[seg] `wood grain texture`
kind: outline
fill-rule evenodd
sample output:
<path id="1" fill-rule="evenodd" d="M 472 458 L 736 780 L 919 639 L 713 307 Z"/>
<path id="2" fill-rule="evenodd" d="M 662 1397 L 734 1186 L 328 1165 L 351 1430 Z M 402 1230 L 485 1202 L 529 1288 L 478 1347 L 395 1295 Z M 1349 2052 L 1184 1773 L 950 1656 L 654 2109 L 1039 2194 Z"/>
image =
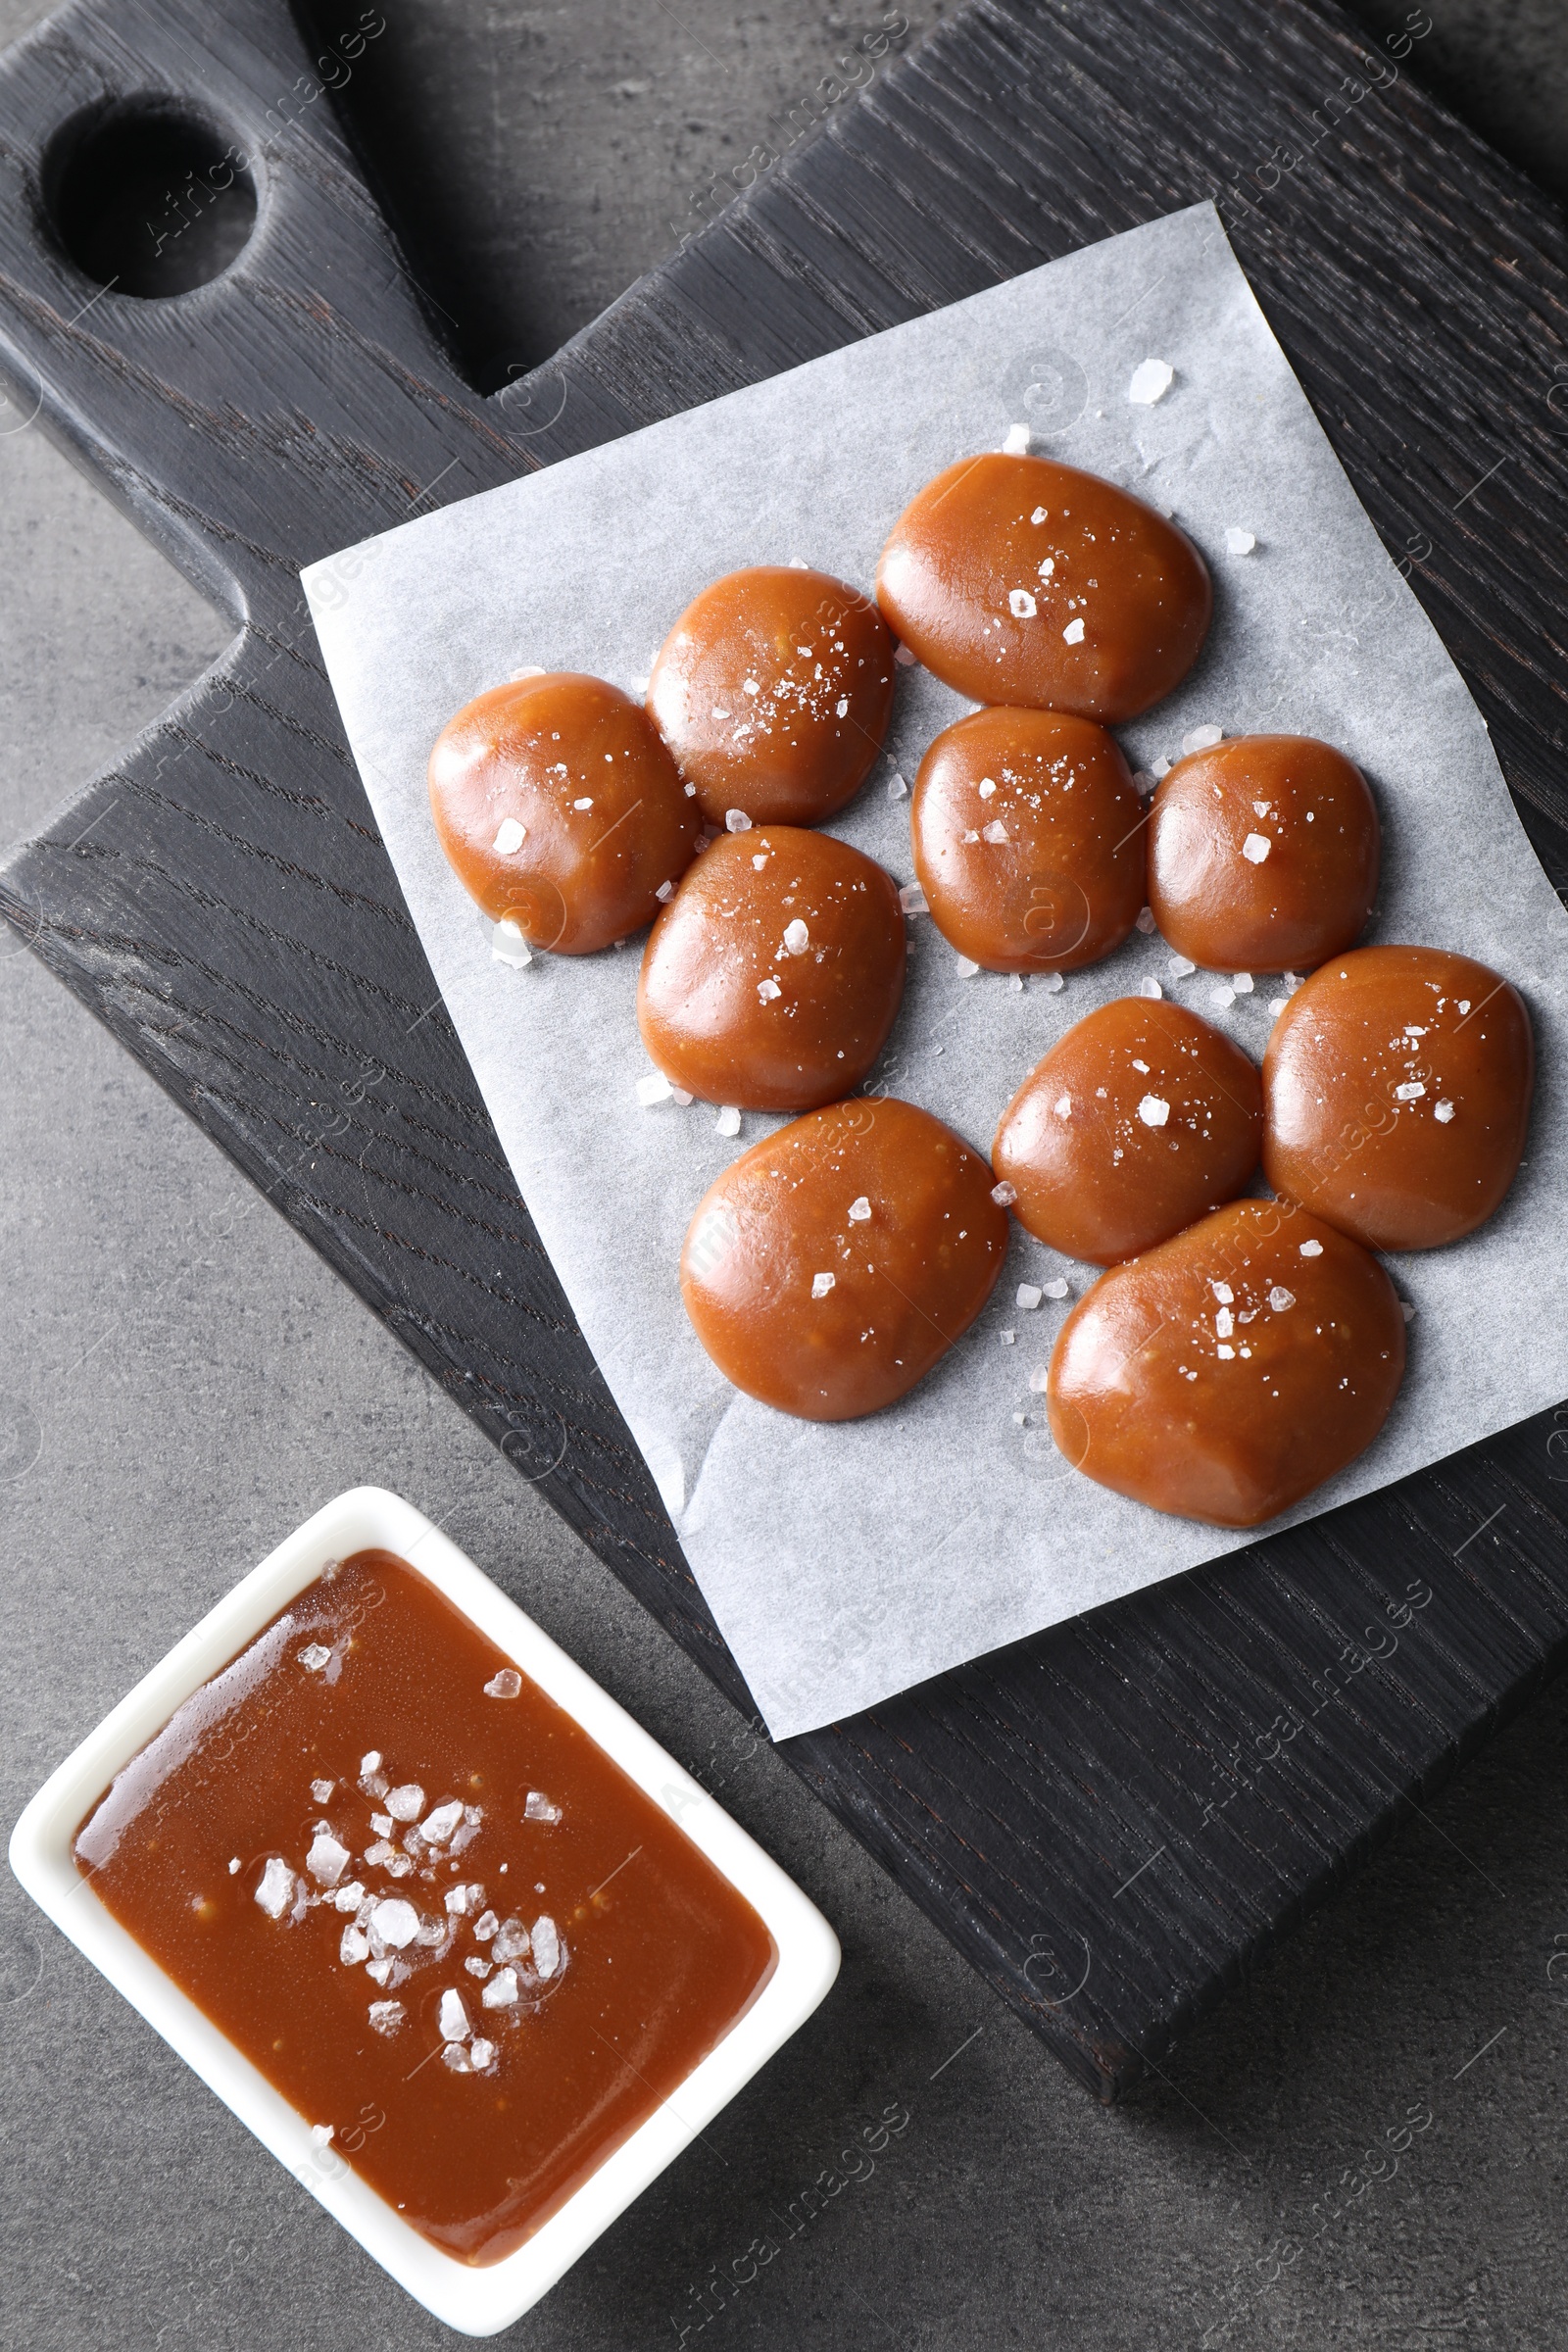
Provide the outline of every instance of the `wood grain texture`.
<path id="1" fill-rule="evenodd" d="M 237 620 L 226 656 L 0 877 L 6 915 L 472 1414 L 739 1704 L 747 1695 L 533 1233 L 430 978 L 352 767 L 297 586 L 297 567 L 376 529 L 790 365 L 1195 199 L 1211 197 L 1353 483 L 1471 683 L 1547 871 L 1568 875 L 1563 623 L 1568 542 L 1568 245 L 1550 209 L 1325 4 L 1052 0 L 972 4 L 529 380 L 481 401 L 439 349 L 279 0 L 76 0 L 0 64 L 0 364 L 15 395 Z M 1549 1414 L 1402 1486 L 963 1669 L 784 1750 L 799 1772 L 1081 2079 L 1105 2097 L 1137 2078 L 1565 1656 L 1568 1438 Z M 257 158 L 259 231 L 226 277 L 168 304 L 98 293 L 52 245 L 39 195 L 44 146 L 75 109 L 148 90 L 192 103 Z"/>

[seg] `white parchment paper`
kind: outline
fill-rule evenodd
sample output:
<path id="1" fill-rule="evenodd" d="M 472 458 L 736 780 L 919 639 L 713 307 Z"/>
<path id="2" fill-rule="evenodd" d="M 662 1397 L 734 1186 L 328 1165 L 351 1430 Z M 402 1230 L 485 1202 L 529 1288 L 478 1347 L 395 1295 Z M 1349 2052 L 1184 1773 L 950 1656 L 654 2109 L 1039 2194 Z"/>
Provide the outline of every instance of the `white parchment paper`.
<path id="1" fill-rule="evenodd" d="M 457 707 L 527 663 L 596 672 L 635 688 L 676 614 L 704 584 L 735 566 L 799 558 L 867 588 L 892 520 L 933 472 L 1029 421 L 1036 449 L 1109 476 L 1174 514 L 1205 553 L 1216 579 L 1216 620 L 1200 664 L 1175 697 L 1120 736 L 1136 767 L 1175 755 L 1193 727 L 1306 732 L 1336 743 L 1368 772 L 1386 820 L 1385 884 L 1368 938 L 1458 949 L 1496 966 L 1524 992 L 1536 1021 L 1542 1075 L 1526 1167 L 1502 1212 L 1463 1245 L 1396 1262 L 1396 1282 L 1417 1308 L 1405 1390 L 1375 1446 L 1294 1515 L 1307 1518 L 1568 1395 L 1568 1259 L 1560 1246 L 1568 921 L 1519 828 L 1479 712 L 1339 467 L 1207 206 L 1132 230 L 929 317 L 396 530 L 308 570 L 304 580 L 353 749 L 414 918 L 522 1193 L 597 1358 L 672 1511 L 690 1563 L 775 1736 L 811 1729 L 999 1645 L 1211 1557 L 1246 1540 L 1142 1509 L 1072 1472 L 1054 1450 L 1028 1375 L 1046 1360 L 1069 1300 L 1020 1311 L 1015 1288 L 1065 1275 L 1076 1297 L 1094 1277 L 1022 1236 L 977 1327 L 904 1403 L 859 1424 L 797 1423 L 730 1390 L 696 1343 L 679 1302 L 677 1254 L 692 1208 L 723 1165 L 776 1123 L 749 1114 L 738 1143 L 718 1136 L 712 1106 L 640 1108 L 634 1087 L 648 1068 L 633 1014 L 639 948 L 510 969 L 437 849 L 424 773 L 432 739 Z M 999 1113 L 1023 1075 L 1071 1022 L 1151 976 L 1261 1057 L 1277 980 L 1219 1006 L 1212 973 L 1173 979 L 1165 944 L 1144 936 L 1056 991 L 988 973 L 966 979 L 928 918 L 914 920 L 906 998 L 875 1085 L 926 1106 L 987 1152 Z M 833 829 L 908 880 L 908 803 L 886 789 L 967 706 L 921 669 L 903 669 L 887 760 Z M 1176 371 L 1156 406 L 1131 403 L 1131 375 L 1151 356 Z M 1227 555 L 1228 526 L 1254 534 L 1254 553 Z"/>

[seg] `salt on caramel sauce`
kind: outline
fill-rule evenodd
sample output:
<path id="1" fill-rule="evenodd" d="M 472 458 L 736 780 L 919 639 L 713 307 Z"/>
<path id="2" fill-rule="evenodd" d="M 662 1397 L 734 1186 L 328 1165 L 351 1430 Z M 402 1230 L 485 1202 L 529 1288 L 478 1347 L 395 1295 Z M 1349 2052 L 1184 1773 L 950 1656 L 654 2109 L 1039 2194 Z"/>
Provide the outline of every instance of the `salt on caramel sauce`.
<path id="1" fill-rule="evenodd" d="M 322 1575 L 183 1705 L 122 1773 L 76 1834 L 74 1857 L 98 1896 L 164 1971 L 313 2127 L 331 2129 L 317 2161 L 328 2172 L 345 2162 L 425 2237 L 461 2262 L 493 2264 L 533 2234 L 719 2042 L 764 1987 L 778 1957 L 766 1925 L 677 1827 L 576 1724 L 412 1566 L 386 1550 L 362 1550 Z"/>

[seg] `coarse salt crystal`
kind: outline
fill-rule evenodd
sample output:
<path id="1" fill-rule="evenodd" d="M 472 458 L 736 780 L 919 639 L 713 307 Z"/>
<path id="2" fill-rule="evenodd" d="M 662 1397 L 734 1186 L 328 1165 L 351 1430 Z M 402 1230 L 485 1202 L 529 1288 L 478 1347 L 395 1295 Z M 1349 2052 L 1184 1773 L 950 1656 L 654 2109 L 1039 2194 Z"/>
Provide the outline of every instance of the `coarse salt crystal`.
<path id="1" fill-rule="evenodd" d="M 759 683 L 757 679 L 750 677 L 743 682 L 743 691 L 750 697 L 758 697 L 760 691 Z"/>
<path id="2" fill-rule="evenodd" d="M 1153 774 L 1156 780 L 1162 780 L 1170 771 L 1173 762 L 1166 757 L 1162 755 L 1155 759 L 1152 764 Z"/>
<path id="3" fill-rule="evenodd" d="M 400 1897 L 389 1897 L 378 1901 L 370 1915 L 370 1923 L 375 1935 L 383 1945 L 395 1950 L 401 1950 L 414 1940 L 419 1926 L 418 1916 L 411 1903 Z"/>
<path id="4" fill-rule="evenodd" d="M 394 1821 L 407 1824 L 416 1820 L 423 1809 L 424 1801 L 424 1789 L 417 1784 L 404 1784 L 390 1790 L 385 1797 L 385 1809 Z"/>
<path id="5" fill-rule="evenodd" d="M 1061 633 L 1064 642 L 1070 645 L 1076 645 L 1083 642 L 1085 634 L 1085 624 L 1082 617 L 1075 617 L 1066 624 Z"/>
<path id="6" fill-rule="evenodd" d="M 1004 1329 L 999 1334 L 1001 1344 L 1005 1347 L 1010 1347 L 1015 1344 L 1016 1334 L 1012 1329 Z"/>
<path id="7" fill-rule="evenodd" d="M 1042 1288 L 1026 1283 L 1018 1285 L 1015 1296 L 1015 1301 L 1018 1307 L 1026 1311 L 1033 1311 L 1040 1306 L 1043 1295 Z"/>
<path id="8" fill-rule="evenodd" d="M 562 1808 L 556 1804 L 542 1791 L 530 1790 L 526 1795 L 523 1818 L 528 1821 L 552 1824 L 562 1820 Z"/>
<path id="9" fill-rule="evenodd" d="M 841 719 L 847 716 L 849 711 L 849 702 L 847 697 L 839 700 L 835 707 L 835 715 Z"/>
<path id="10" fill-rule="evenodd" d="M 485 1909 L 475 1921 L 473 1931 L 477 1940 L 488 1941 L 497 1935 L 500 1923 L 493 1910 Z"/>
<path id="11" fill-rule="evenodd" d="M 965 979 L 976 975 L 980 969 L 978 962 L 967 956 L 960 955 L 956 957 L 956 967 L 958 977 Z"/>
<path id="12" fill-rule="evenodd" d="M 1232 1286 L 1223 1281 L 1211 1280 L 1210 1286 L 1216 1298 L 1221 1304 L 1230 1305 L 1234 1303 L 1234 1292 Z"/>
<path id="13" fill-rule="evenodd" d="M 1253 993 L 1254 983 L 1252 975 L 1249 972 L 1238 972 L 1232 976 L 1231 985 L 1237 995 L 1244 995 Z"/>
<path id="14" fill-rule="evenodd" d="M 1270 839 L 1255 832 L 1250 832 L 1243 843 L 1242 854 L 1247 860 L 1254 864 L 1262 864 L 1270 855 L 1272 844 Z"/>
<path id="15" fill-rule="evenodd" d="M 1451 1100 L 1444 1099 L 1435 1103 L 1434 1115 L 1440 1123 L 1449 1123 L 1455 1115 L 1455 1107 Z"/>
<path id="16" fill-rule="evenodd" d="M 515 968 L 522 968 L 532 963 L 532 953 L 516 920 L 506 916 L 496 923 L 492 932 L 492 957 Z"/>
<path id="17" fill-rule="evenodd" d="M 483 1687 L 484 1695 L 499 1699 L 514 1699 L 521 1693 L 521 1676 L 515 1668 L 503 1667 Z"/>
<path id="18" fill-rule="evenodd" d="M 1162 999 L 1163 993 L 1160 982 L 1152 976 L 1147 978 L 1141 983 L 1139 992 L 1141 996 L 1152 1001 Z"/>
<path id="19" fill-rule="evenodd" d="M 489 2068 L 495 2059 L 496 2051 L 494 2043 L 484 2037 L 475 2037 L 469 2044 L 470 2063 L 474 2071 L 483 2071 Z"/>
<path id="20" fill-rule="evenodd" d="M 511 855 L 520 848 L 526 837 L 526 827 L 514 817 L 508 816 L 502 820 L 493 843 L 493 850 L 499 855 Z"/>
<path id="21" fill-rule="evenodd" d="M 742 833 L 752 828 L 752 818 L 743 808 L 733 808 L 725 811 L 725 827 L 729 833 Z"/>
<path id="22" fill-rule="evenodd" d="M 475 1955 L 470 1955 L 464 1961 L 465 1970 L 481 1982 L 489 1977 L 492 1965 L 489 1961 Z"/>
<path id="23" fill-rule="evenodd" d="M 1062 972 L 1054 970 L 1046 973 L 1043 977 L 1043 986 L 1046 993 L 1059 993 L 1065 985 Z"/>
<path id="24" fill-rule="evenodd" d="M 341 1912 L 357 1912 L 365 1899 L 365 1887 L 360 1881 L 356 1880 L 339 1886 L 333 1896 L 334 1907 Z"/>
<path id="25" fill-rule="evenodd" d="M 1054 1107 L 1054 1115 L 1062 1119 L 1069 1119 L 1072 1114 L 1072 1102 L 1070 1095 L 1065 1093 L 1056 1099 Z"/>
<path id="26" fill-rule="evenodd" d="M 907 796 L 907 787 L 902 773 L 895 771 L 887 785 L 887 796 L 891 799 L 900 799 Z"/>
<path id="27" fill-rule="evenodd" d="M 382 1813 L 372 1813 L 370 1820 L 371 1827 L 383 1840 L 390 1836 L 393 1826 L 391 1815 Z"/>
<path id="28" fill-rule="evenodd" d="M 673 1090 L 669 1081 L 662 1073 L 655 1071 L 648 1073 L 637 1081 L 635 1090 L 637 1102 L 644 1107 L 653 1107 L 671 1099 Z"/>
<path id="29" fill-rule="evenodd" d="M 240 1857 L 236 1856 L 230 1859 L 228 1866 L 229 1875 L 237 1875 L 243 1866 Z"/>
<path id="30" fill-rule="evenodd" d="M 335 1788 L 335 1782 L 323 1779 L 316 1779 L 311 1784 L 311 1793 L 317 1802 L 322 1804 L 329 1802 Z"/>
<path id="31" fill-rule="evenodd" d="M 454 1987 L 442 1991 L 438 2014 L 438 2029 L 444 2040 L 450 2043 L 467 2039 L 470 2030 L 461 1995 Z"/>
<path id="32" fill-rule="evenodd" d="M 1011 1205 L 1017 1199 L 1016 1188 L 1009 1182 L 1003 1180 L 993 1187 L 991 1196 L 994 1201 L 1004 1208 Z"/>
<path id="33" fill-rule="evenodd" d="M 1066 1298 L 1069 1294 L 1069 1287 L 1065 1278 L 1056 1277 L 1043 1286 L 1044 1296 L 1058 1300 Z"/>
<path id="34" fill-rule="evenodd" d="M 906 645 L 900 644 L 895 648 L 895 661 L 899 665 L 907 666 L 916 665 L 916 657 Z"/>
<path id="35" fill-rule="evenodd" d="M 1287 1000 L 1282 997 L 1269 999 L 1267 1009 L 1276 1020 L 1287 1007 Z"/>
<path id="36" fill-rule="evenodd" d="M 1028 589 L 1016 588 L 1009 592 L 1008 605 L 1011 615 L 1016 618 L 1034 617 L 1037 612 L 1037 604 L 1033 595 Z"/>
<path id="37" fill-rule="evenodd" d="M 307 1870 L 320 1885 L 335 1887 L 350 1858 L 350 1851 L 328 1833 L 317 1833 L 307 1855 Z"/>
<path id="38" fill-rule="evenodd" d="M 1222 1009 L 1235 1005 L 1235 992 L 1229 986 L 1218 986 L 1211 991 L 1211 1001 Z"/>
<path id="39" fill-rule="evenodd" d="M 587 811 L 593 808 L 593 796 L 583 796 L 573 800 L 572 805 L 573 809 L 577 811 Z"/>
<path id="40" fill-rule="evenodd" d="M 752 860 L 754 870 L 760 871 L 764 870 L 769 854 L 766 850 L 753 856 Z"/>
<path id="41" fill-rule="evenodd" d="M 1150 1093 L 1143 1098 L 1138 1106 L 1138 1115 L 1142 1122 L 1152 1128 L 1163 1127 L 1168 1121 L 1170 1106 L 1167 1101 Z"/>
<path id="42" fill-rule="evenodd" d="M 1299 1253 L 1304 1257 L 1315 1257 L 1323 1254 L 1323 1245 L 1314 1239 L 1302 1242 L 1299 1246 Z"/>
<path id="43" fill-rule="evenodd" d="M 1274 1285 L 1268 1295 L 1268 1304 L 1276 1312 L 1286 1311 L 1296 1303 L 1295 1295 L 1282 1285 Z"/>
<path id="44" fill-rule="evenodd" d="M 1253 552 L 1257 543 L 1254 534 L 1240 526 L 1227 526 L 1225 533 L 1225 545 L 1228 553 L 1237 556 L 1247 556 Z"/>
<path id="45" fill-rule="evenodd" d="M 1217 1347 L 1216 1353 L 1221 1359 L 1234 1360 L 1236 1351 L 1234 1348 L 1222 1342 Z"/>
<path id="46" fill-rule="evenodd" d="M 458 2073 L 470 2073 L 472 2069 L 468 2055 L 462 2042 L 456 2040 L 447 2042 L 442 2052 L 443 2062 L 449 2070 Z"/>
<path id="47" fill-rule="evenodd" d="M 309 1671 L 319 1672 L 329 1661 L 332 1655 L 330 1648 L 318 1643 L 312 1643 L 298 1653 L 298 1662 Z"/>
<path id="48" fill-rule="evenodd" d="M 1030 443 L 1030 428 L 1026 422 L 1013 422 L 1007 429 L 1002 448 L 1002 454 L 1018 456 L 1028 454 Z"/>
<path id="49" fill-rule="evenodd" d="M 1407 1323 L 1414 1319 L 1417 1310 L 1413 1303 L 1400 1299 L 1400 1306 L 1403 1319 Z"/>
<path id="50" fill-rule="evenodd" d="M 511 1962 L 526 1956 L 531 1948 L 527 1931 L 516 1918 L 509 1918 L 496 1934 L 492 1956 L 498 1962 Z"/>
<path id="51" fill-rule="evenodd" d="M 657 900 L 662 903 L 667 903 L 673 895 L 673 885 L 669 880 L 665 880 L 658 888 L 655 894 Z"/>
<path id="52" fill-rule="evenodd" d="M 540 1978 L 547 1980 L 555 1974 L 560 1963 L 561 1949 L 557 1928 L 550 1915 L 543 1915 L 535 1921 L 531 1933 L 535 1969 Z"/>
<path id="53" fill-rule="evenodd" d="M 468 1908 L 468 1886 L 461 1883 L 447 1890 L 445 1897 L 445 1910 L 453 1916 L 464 1916 Z"/>
<path id="54" fill-rule="evenodd" d="M 813 1274 L 810 1294 L 813 1299 L 818 1299 L 827 1296 L 835 1287 L 836 1277 L 832 1271 L 824 1271 Z"/>
<path id="55" fill-rule="evenodd" d="M 1030 1372 L 1028 1385 L 1031 1393 L 1042 1394 L 1047 1391 L 1049 1383 L 1049 1365 L 1036 1365 Z"/>
<path id="56" fill-rule="evenodd" d="M 929 913 L 929 907 L 923 888 L 917 881 L 902 886 L 899 892 L 900 907 L 907 917 Z"/>
<path id="57" fill-rule="evenodd" d="M 373 2002 L 369 2005 L 368 2018 L 372 2029 L 383 2034 L 390 2034 L 398 2030 L 405 2020 L 406 2013 L 403 2002 L 394 1999 Z"/>
<path id="58" fill-rule="evenodd" d="M 1001 818 L 993 820 L 983 828 L 982 838 L 989 843 L 996 845 L 1007 843 L 1008 836 L 1005 826 Z"/>
<path id="59" fill-rule="evenodd" d="M 384 1987 L 391 1976 L 394 1964 L 390 1957 L 369 1960 L 366 1965 L 366 1973 L 373 1982 Z"/>
<path id="60" fill-rule="evenodd" d="M 1145 769 L 1138 769 L 1133 772 L 1133 782 L 1136 790 L 1141 798 L 1146 798 L 1154 791 L 1157 780 L 1152 771 Z"/>
<path id="61" fill-rule="evenodd" d="M 738 1106 L 726 1105 L 720 1107 L 715 1123 L 715 1131 L 722 1137 L 731 1138 L 739 1134 L 741 1127 L 741 1113 Z"/>
<path id="62" fill-rule="evenodd" d="M 351 1923 L 344 1928 L 340 1940 L 339 1953 L 340 1962 L 347 1966 L 356 1966 L 368 1960 L 370 1955 L 370 1946 L 368 1937 L 356 1925 Z"/>
<path id="63" fill-rule="evenodd" d="M 758 984 L 758 994 L 760 1001 L 765 1004 L 779 997 L 782 993 L 779 981 L 770 974 Z"/>
<path id="64" fill-rule="evenodd" d="M 1182 738 L 1182 752 L 1185 757 L 1212 747 L 1223 741 L 1223 730 L 1216 725 L 1204 724 L 1189 731 Z"/>
<path id="65" fill-rule="evenodd" d="M 859 1222 L 868 1221 L 872 1213 L 868 1197 L 861 1195 L 852 1201 L 847 1214 L 851 1221 Z"/>
<path id="66" fill-rule="evenodd" d="M 381 1751 L 371 1750 L 362 1756 L 360 1770 L 362 1778 L 368 1777 L 379 1771 L 382 1761 Z"/>
<path id="67" fill-rule="evenodd" d="M 1394 1091 L 1396 1100 L 1402 1102 L 1412 1102 L 1422 1099 L 1427 1091 L 1423 1082 L 1412 1081 L 1396 1086 Z"/>
<path id="68" fill-rule="evenodd" d="M 1042 506 L 1037 506 L 1032 513 L 1030 519 L 1033 524 L 1037 526 L 1048 517 L 1048 511 Z"/>
<path id="69" fill-rule="evenodd" d="M 809 933 L 806 922 L 797 916 L 786 926 L 783 936 L 783 945 L 786 952 L 792 956 L 803 956 L 809 947 Z"/>
<path id="70" fill-rule="evenodd" d="M 295 1887 L 295 1874 L 278 1856 L 269 1858 L 255 1895 L 256 1902 L 274 1920 L 279 1919 L 292 1903 Z"/>
<path id="71" fill-rule="evenodd" d="M 1235 1328 L 1233 1311 L 1228 1307 L 1221 1306 L 1215 1312 L 1215 1329 L 1217 1337 L 1224 1339 L 1231 1336 Z"/>
<path id="72" fill-rule="evenodd" d="M 978 796 L 985 800 L 993 797 L 997 789 L 995 780 L 988 776 L 981 779 L 977 787 Z"/>
<path id="73" fill-rule="evenodd" d="M 1136 928 L 1146 936 L 1153 933 L 1155 926 L 1155 920 L 1151 906 L 1145 906 L 1140 911 L 1136 919 Z"/>
<path id="74" fill-rule="evenodd" d="M 510 1967 L 501 1967 L 488 1980 L 480 1996 L 482 2006 L 493 2009 L 514 2006 L 519 1996 L 515 1971 Z"/>
<path id="75" fill-rule="evenodd" d="M 1135 405 L 1154 405 L 1167 393 L 1174 380 L 1174 369 L 1162 360 L 1148 357 L 1134 371 L 1129 383 L 1128 398 Z"/>
<path id="76" fill-rule="evenodd" d="M 422 1824 L 422 1836 L 431 1844 L 441 1844 L 447 1841 L 463 1817 L 464 1808 L 461 1800 L 450 1800 L 433 1810 Z"/>

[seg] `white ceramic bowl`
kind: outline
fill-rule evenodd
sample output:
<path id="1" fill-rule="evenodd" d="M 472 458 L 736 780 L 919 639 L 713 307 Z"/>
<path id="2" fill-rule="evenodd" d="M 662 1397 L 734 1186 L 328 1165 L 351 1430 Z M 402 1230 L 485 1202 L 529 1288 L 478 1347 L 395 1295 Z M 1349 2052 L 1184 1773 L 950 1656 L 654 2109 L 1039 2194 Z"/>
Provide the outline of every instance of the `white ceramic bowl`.
<path id="1" fill-rule="evenodd" d="M 471 2335 L 495 2334 L 528 2310 L 737 2092 L 820 2003 L 837 1975 L 840 1953 L 835 1935 L 808 1899 L 676 1762 L 415 1507 L 387 1491 L 362 1487 L 331 1501 L 270 1554 L 172 1649 L 53 1774 L 20 1818 L 9 1845 L 12 1869 L 35 1901 L 249 2129 L 402 2286 L 447 2325 Z M 74 1832 L 116 1775 L 184 1701 L 335 1559 L 373 1545 L 407 1558 L 564 1710 L 681 1829 L 767 1924 L 778 1949 L 778 1967 L 751 2008 L 679 2086 L 523 2246 L 490 2267 L 472 2268 L 445 2254 L 412 2228 L 330 2149 L 315 2145 L 308 2123 L 179 1989 L 100 1902 L 71 1858 Z"/>

